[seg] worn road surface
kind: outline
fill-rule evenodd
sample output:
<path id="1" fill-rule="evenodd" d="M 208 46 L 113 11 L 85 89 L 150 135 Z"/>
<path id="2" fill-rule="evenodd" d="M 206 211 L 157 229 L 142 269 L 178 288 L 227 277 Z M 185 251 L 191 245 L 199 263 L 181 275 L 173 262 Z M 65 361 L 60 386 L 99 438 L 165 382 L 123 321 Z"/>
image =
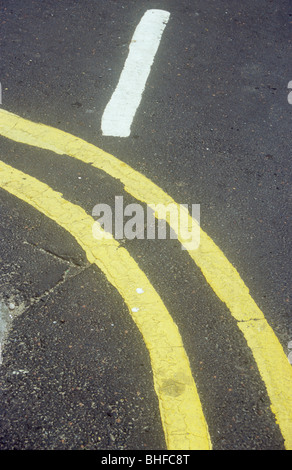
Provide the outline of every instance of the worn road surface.
<path id="1" fill-rule="evenodd" d="M 208 448 L 216 450 L 283 450 L 292 448 L 292 375 L 288 355 L 292 349 L 291 292 L 291 143 L 292 109 L 288 86 L 292 79 L 291 52 L 292 7 L 290 1 L 164 0 L 91 0 L 33 1 L 0 1 L 1 104 L 0 111 L 0 234 L 0 331 L 1 339 L 0 392 L 0 450 L 51 450 L 154 451 Z M 213 243 L 201 238 L 201 249 L 196 251 L 195 260 L 177 239 L 121 238 L 113 253 L 99 247 L 99 240 L 84 249 L 82 225 L 76 230 L 75 217 L 80 207 L 90 218 L 96 204 L 108 204 L 114 212 L 116 196 L 123 196 L 124 207 L 135 202 L 145 209 L 152 196 L 153 183 L 178 204 L 200 205 L 200 227 Z M 124 68 L 135 29 L 148 10 L 161 10 L 168 12 L 147 79 L 127 136 L 104 134 L 101 120 Z M 155 293 L 135 312 L 136 294 L 147 295 L 147 281 Z M 173 322 L 177 327 L 182 344 L 169 344 Z M 131 104 L 130 97 L 117 107 L 116 123 Z M 132 90 L 142 72 L 131 68 Z M 138 265 L 129 275 L 126 255 Z M 118 159 L 117 168 L 112 158 L 106 165 L 100 162 L 108 154 Z M 67 200 L 63 214 L 58 205 L 61 199 Z M 92 151 L 81 140 L 102 151 Z M 192 389 L 197 391 L 196 402 L 191 397 Z M 127 166 L 136 171 L 132 180 Z M 155 36 L 147 30 L 143 37 Z"/>

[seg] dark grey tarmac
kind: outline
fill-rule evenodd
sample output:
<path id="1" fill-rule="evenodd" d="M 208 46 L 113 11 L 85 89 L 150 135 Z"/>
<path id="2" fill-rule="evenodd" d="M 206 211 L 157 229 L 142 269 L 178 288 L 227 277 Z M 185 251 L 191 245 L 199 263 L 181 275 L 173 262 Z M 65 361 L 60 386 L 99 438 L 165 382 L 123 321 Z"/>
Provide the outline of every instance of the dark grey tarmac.
<path id="1" fill-rule="evenodd" d="M 287 352 L 288 342 L 292 340 L 291 319 L 291 139 L 292 107 L 288 101 L 288 82 L 292 80 L 291 51 L 292 7 L 288 0 L 229 1 L 225 0 L 135 1 L 131 0 L 35 1 L 9 0 L 1 3 L 0 80 L 2 87 L 2 108 L 36 122 L 41 122 L 78 136 L 109 152 L 147 176 L 180 203 L 201 205 L 201 225 L 235 266 Z M 70 235 L 23 202 L 1 190 L 0 306 L 9 321 L 9 329 L 2 347 L 2 363 L 0 367 L 0 450 L 166 450 L 147 350 L 120 296 L 99 271 L 88 263 L 81 249 Z M 229 312 L 206 283 L 201 274 L 175 240 L 132 240 L 124 244 L 154 285 L 179 327 L 200 395 L 215 450 L 283 450 L 283 439 L 270 409 L 270 402 L 251 353 Z M 134 29 L 145 11 L 151 7 L 168 10 L 171 16 L 166 28 L 129 138 L 103 137 L 100 126 L 102 113 L 116 86 Z M 113 204 L 116 195 L 124 195 L 125 204 L 135 201 L 123 192 L 122 186 L 101 172 L 73 159 L 13 142 L 1 137 L 1 160 L 41 180 L 90 213 L 97 203 Z"/>

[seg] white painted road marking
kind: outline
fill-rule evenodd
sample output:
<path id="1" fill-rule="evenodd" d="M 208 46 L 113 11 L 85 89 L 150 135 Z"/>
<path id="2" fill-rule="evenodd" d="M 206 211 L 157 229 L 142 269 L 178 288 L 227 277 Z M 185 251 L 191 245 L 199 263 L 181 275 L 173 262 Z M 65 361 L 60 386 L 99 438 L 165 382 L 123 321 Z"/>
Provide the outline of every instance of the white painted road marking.
<path id="1" fill-rule="evenodd" d="M 155 10 L 149 10 L 145 13 L 136 29 L 129 48 L 129 53 L 122 72 L 117 86 L 104 112 L 102 119 L 101 127 L 103 135 L 122 137 L 129 137 L 131 130 L 131 126 L 137 109 L 141 101 L 142 95 L 164 30 L 169 18 L 170 13 L 166 11 L 153 9 Z"/>

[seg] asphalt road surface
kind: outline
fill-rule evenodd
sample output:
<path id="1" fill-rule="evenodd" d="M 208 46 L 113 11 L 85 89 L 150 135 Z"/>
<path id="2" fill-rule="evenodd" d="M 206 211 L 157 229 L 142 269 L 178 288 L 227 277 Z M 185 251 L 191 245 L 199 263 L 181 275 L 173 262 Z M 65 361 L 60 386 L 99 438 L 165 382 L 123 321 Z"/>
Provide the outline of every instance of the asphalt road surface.
<path id="1" fill-rule="evenodd" d="M 160 397 L 178 398 L 186 385 L 182 378 L 157 391 L 152 378 L 162 373 L 163 363 L 151 363 L 151 348 L 129 312 L 129 305 L 111 277 L 91 261 L 68 224 L 68 229 L 33 203 L 12 191 L 18 176 L 2 177 L 8 166 L 29 176 L 23 191 L 34 189 L 29 178 L 40 181 L 71 203 L 67 212 L 69 221 L 75 207 L 80 207 L 90 216 L 96 204 L 108 204 L 114 211 L 116 196 L 123 196 L 124 205 L 138 202 L 133 192 L 143 186 L 140 179 L 134 180 L 132 191 L 124 191 L 124 183 L 108 171 L 83 161 L 82 148 L 77 157 L 50 149 L 56 136 L 44 126 L 33 142 L 24 142 L 23 134 L 31 138 L 31 126 L 19 137 L 22 119 L 61 130 L 107 152 L 149 179 L 179 204 L 200 204 L 200 225 L 234 268 L 274 334 L 277 348 L 264 338 L 264 358 L 259 363 L 257 339 L 247 342 L 242 323 L 215 288 L 222 278 L 209 278 L 176 239 L 122 239 L 117 241 L 137 263 L 161 299 L 180 334 L 207 426 L 212 450 L 283 450 L 292 446 L 289 344 L 292 340 L 291 297 L 291 129 L 292 109 L 288 86 L 292 79 L 291 50 L 292 9 L 289 0 L 228 1 L 224 0 L 138 0 L 53 0 L 35 1 L 1 0 L 0 71 L 1 92 L 0 139 L 1 144 L 0 199 L 1 203 L 0 298 L 1 365 L 0 450 L 67 450 L 80 449 L 113 451 L 185 449 L 184 428 L 171 434 L 172 444 L 168 446 L 169 417 L 160 412 Z M 120 80 L 135 30 L 146 11 L 159 9 L 169 12 L 146 84 L 132 121 L 129 136 L 107 135 L 102 131 L 102 116 Z M 279 367 L 269 367 L 279 380 L 264 372 L 270 357 Z M 10 113 L 18 118 L 20 124 L 9 125 Z M 229 280 L 235 301 L 241 296 Z M 202 248 L 202 257 L 217 258 Z M 42 188 L 35 198 L 43 203 Z M 280 395 L 281 411 L 277 412 L 277 399 Z M 176 411 L 174 427 L 181 420 Z M 251 326 L 260 319 L 248 318 Z M 106 254 L 103 263 L 112 264 Z M 167 322 L 162 329 L 167 334 Z"/>

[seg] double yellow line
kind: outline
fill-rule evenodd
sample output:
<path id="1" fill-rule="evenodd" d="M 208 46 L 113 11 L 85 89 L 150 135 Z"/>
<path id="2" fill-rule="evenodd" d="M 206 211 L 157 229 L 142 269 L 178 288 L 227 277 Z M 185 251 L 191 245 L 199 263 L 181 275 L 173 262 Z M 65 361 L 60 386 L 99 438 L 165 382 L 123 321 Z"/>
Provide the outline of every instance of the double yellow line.
<path id="1" fill-rule="evenodd" d="M 143 272 L 125 249 L 112 238 L 97 242 L 92 235 L 93 220 L 79 207 L 63 199 L 61 194 L 54 191 L 43 183 L 1 162 L 0 167 L 0 186 L 9 192 L 36 208 L 72 234 L 85 251 L 90 262 L 94 263 L 104 272 L 108 279 L 119 291 L 129 308 L 130 314 L 140 330 L 150 354 L 155 389 L 158 397 L 162 423 L 168 449 L 212 449 L 207 424 L 204 417 L 200 401 L 180 335 L 162 301 Z M 226 258 L 222 252 L 204 231 L 200 229 L 200 247 L 196 250 L 190 250 L 185 246 L 194 262 L 201 270 L 207 281 L 217 295 L 227 306 L 243 334 L 253 354 L 271 402 L 271 407 L 283 436 L 286 449 L 292 449 L 292 369 L 280 343 L 261 311 L 250 296 L 249 291 L 236 270 Z M 147 204 L 176 204 L 174 200 L 150 180 L 126 164 L 95 146 L 67 133 L 44 125 L 31 122 L 4 110 L 0 110 L 0 135 L 12 140 L 73 157 L 102 170 L 114 178 L 122 182 L 126 191 L 138 200 Z M 144 294 L 138 294 L 135 288 L 143 288 Z M 194 223 L 189 214 L 189 223 Z M 179 240 L 184 243 L 177 232 Z"/>

